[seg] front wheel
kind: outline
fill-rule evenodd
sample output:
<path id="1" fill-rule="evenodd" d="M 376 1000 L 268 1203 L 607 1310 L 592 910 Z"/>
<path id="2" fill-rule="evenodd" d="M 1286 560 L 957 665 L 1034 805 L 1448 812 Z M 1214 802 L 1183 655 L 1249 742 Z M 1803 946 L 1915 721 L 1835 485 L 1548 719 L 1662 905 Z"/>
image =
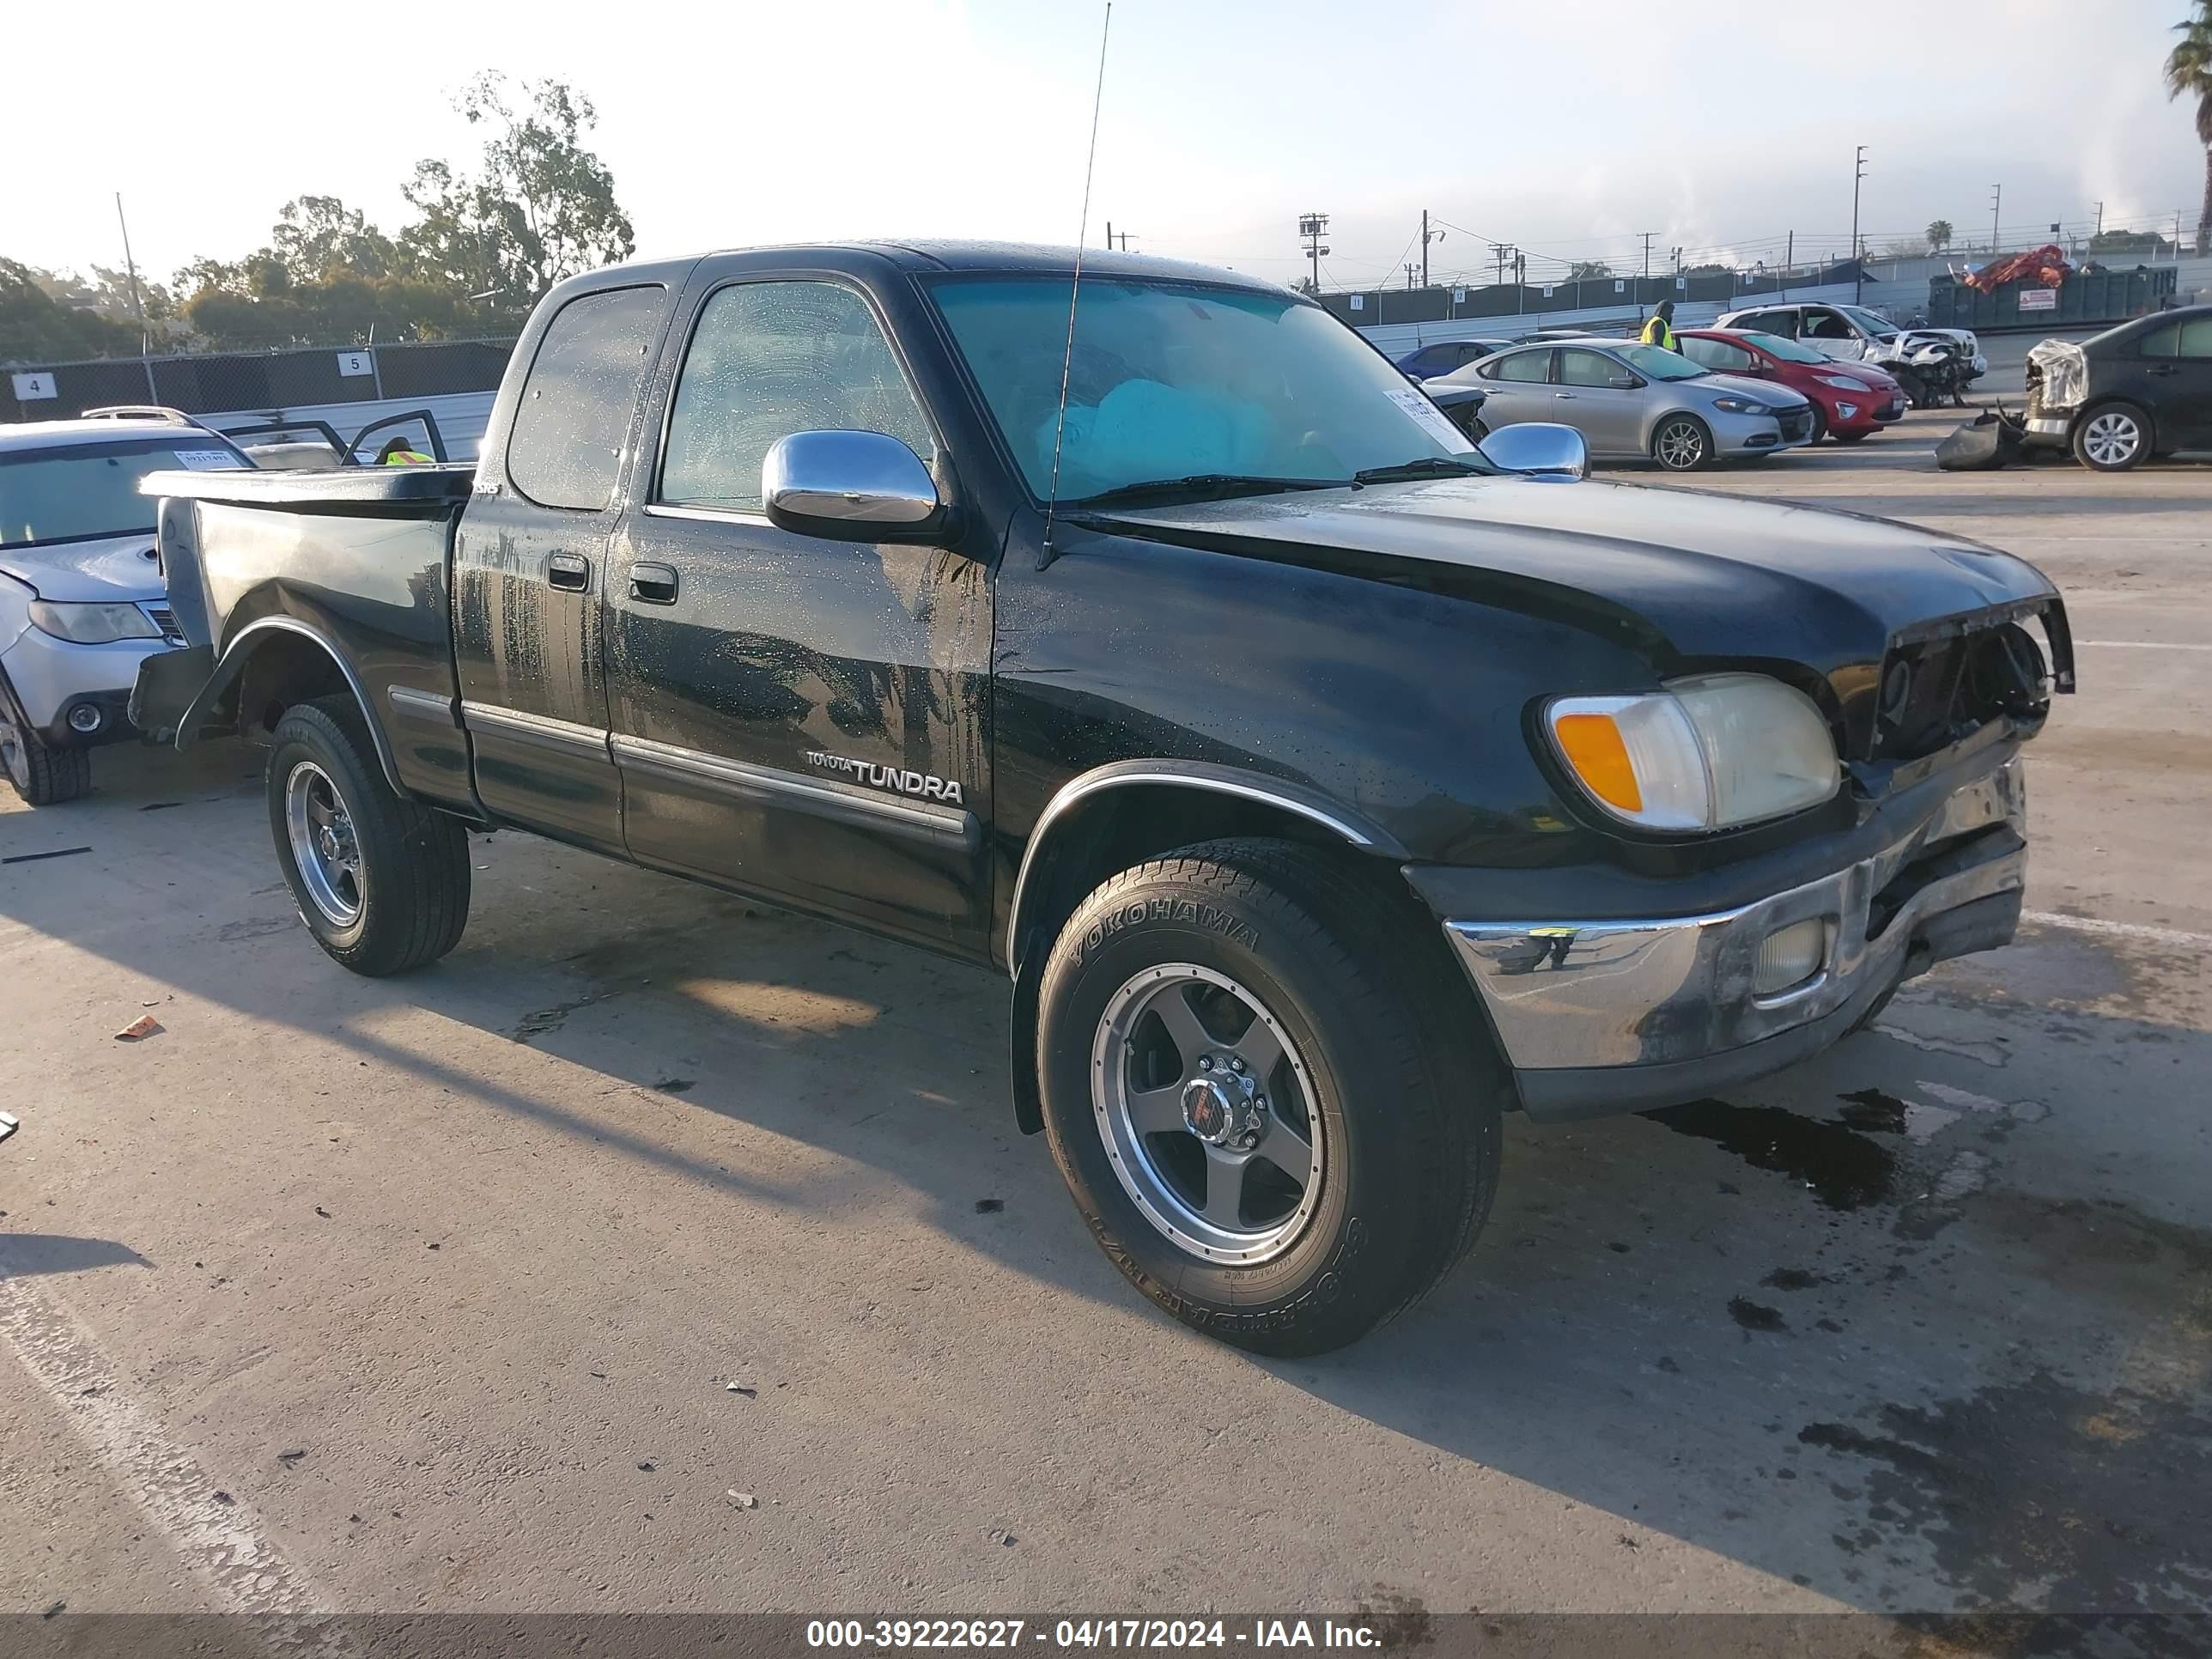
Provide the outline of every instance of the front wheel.
<path id="1" fill-rule="evenodd" d="M 352 700 L 340 696 L 296 705 L 276 726 L 266 777 L 267 802 L 276 847 L 301 917 L 324 951 L 343 966 L 367 976 L 382 976 L 420 967 L 443 956 L 457 944 L 466 924 L 471 892 L 465 832 L 459 821 L 397 795 L 379 768 L 367 726 Z"/>
<path id="2" fill-rule="evenodd" d="M 1695 416 L 1678 414 L 1666 416 L 1654 431 L 1650 453 L 1662 467 L 1672 471 L 1686 471 L 1701 469 L 1710 465 L 1713 458 L 1713 443 L 1709 428 Z"/>
<path id="3" fill-rule="evenodd" d="M 33 807 L 57 805 L 77 799 L 89 791 L 91 770 L 89 750 L 76 747 L 58 748 L 45 742 L 37 732 L 15 723 L 8 707 L 0 702 L 0 767 L 15 793 L 26 804 Z"/>
<path id="4" fill-rule="evenodd" d="M 1464 1252 L 1486 1215 L 1497 1178 L 1504 1073 L 1441 990 L 1454 966 L 1391 896 L 1310 849 L 1264 841 L 1207 842 L 1113 877 L 1085 899 L 1058 938 L 1042 976 L 1037 1057 L 1048 1142 L 1080 1211 L 1107 1255 L 1146 1296 L 1188 1325 L 1243 1347 L 1280 1356 L 1319 1353 L 1348 1344 L 1427 1291 Z"/>
<path id="5" fill-rule="evenodd" d="M 2095 409 L 2076 423 L 2071 443 L 2076 458 L 2083 465 L 2100 471 L 2117 471 L 2130 469 L 2148 457 L 2152 445 L 2148 418 L 2142 410 L 2129 404 L 2108 404 Z"/>
<path id="6" fill-rule="evenodd" d="M 1837 443 L 1844 445 L 1855 445 L 1864 441 L 1872 434 L 1867 430 L 1859 430 L 1847 433 L 1838 433 L 1832 434 Z"/>

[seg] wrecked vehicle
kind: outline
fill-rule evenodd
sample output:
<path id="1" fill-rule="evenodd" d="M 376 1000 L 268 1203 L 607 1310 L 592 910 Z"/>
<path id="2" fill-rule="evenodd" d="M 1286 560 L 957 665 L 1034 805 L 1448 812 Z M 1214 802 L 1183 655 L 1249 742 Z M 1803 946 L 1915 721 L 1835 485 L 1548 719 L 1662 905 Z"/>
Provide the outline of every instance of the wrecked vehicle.
<path id="1" fill-rule="evenodd" d="M 2120 325 L 2078 343 L 2052 339 L 2041 342 L 2028 352 L 2026 442 L 2032 447 L 2069 449 L 2083 465 L 2105 472 L 2128 470 L 2151 458 L 2185 450 L 2212 450 L 2212 305 L 2160 312 Z"/>
<path id="2" fill-rule="evenodd" d="M 240 730 L 268 742 L 267 801 L 277 854 L 308 929 L 333 959 L 367 975 L 422 967 L 453 948 L 469 914 L 469 830 L 522 829 L 1001 970 L 1011 978 L 1013 1113 L 1048 1145 L 1094 1237 L 1142 1292 L 1187 1323 L 1256 1351 L 1310 1354 L 1348 1342 L 1427 1291 L 1467 1249 L 1490 1208 L 1505 1109 L 1550 1121 L 1684 1100 L 1791 1063 L 1869 1021 L 1905 976 L 2012 937 L 2025 877 L 2021 751 L 2074 672 L 2061 599 L 2028 563 L 1973 542 L 1863 517 L 1589 481 L 1576 434 L 1523 424 L 1474 447 L 1388 360 L 1307 297 L 1227 272 L 1127 254 L 1088 255 L 1075 306 L 1068 251 L 929 244 L 779 248 L 599 270 L 555 289 L 520 339 L 476 467 L 163 477 L 161 546 L 188 647 L 141 676 L 138 714 L 184 743 Z"/>

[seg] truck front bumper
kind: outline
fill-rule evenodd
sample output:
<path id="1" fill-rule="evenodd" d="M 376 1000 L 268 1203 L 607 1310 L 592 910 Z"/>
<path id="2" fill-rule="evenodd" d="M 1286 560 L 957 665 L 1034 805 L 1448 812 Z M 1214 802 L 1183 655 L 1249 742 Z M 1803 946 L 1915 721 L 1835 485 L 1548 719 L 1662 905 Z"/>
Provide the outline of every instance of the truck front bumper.
<path id="1" fill-rule="evenodd" d="M 1445 922 L 1446 933 L 1481 997 L 1515 1073 L 1523 1107 L 1535 1119 L 1572 1119 L 1682 1102 L 1792 1064 L 1843 1036 L 1897 984 L 1943 959 L 2009 943 L 2019 919 L 2026 866 L 2024 777 L 2016 755 L 1956 789 L 1909 835 L 1820 878 L 1714 913 L 1662 918 Z M 1762 946 L 1799 923 L 1798 942 L 1818 936 L 1811 969 L 1793 983 L 1762 989 Z"/>

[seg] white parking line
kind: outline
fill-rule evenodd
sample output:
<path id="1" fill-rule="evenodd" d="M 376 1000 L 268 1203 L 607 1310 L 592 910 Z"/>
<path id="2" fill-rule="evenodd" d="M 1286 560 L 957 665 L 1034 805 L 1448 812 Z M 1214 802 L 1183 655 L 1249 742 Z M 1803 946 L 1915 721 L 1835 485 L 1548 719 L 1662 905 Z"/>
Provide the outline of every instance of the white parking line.
<path id="1" fill-rule="evenodd" d="M 2088 647 L 2111 648 L 2169 649 L 2190 651 L 2212 650 L 2212 644 L 2187 642 L 2130 641 L 2075 641 L 2076 647 Z"/>
<path id="2" fill-rule="evenodd" d="M 2142 939 L 2212 952 L 2212 935 L 2145 924 L 2129 923 L 2073 916 L 2055 913 L 2023 909 L 2021 920 L 2034 924 L 2090 933 Z"/>
<path id="3" fill-rule="evenodd" d="M 227 1611 L 301 1619 L 331 1609 L 333 1603 L 262 1534 L 251 1508 L 223 1493 L 188 1450 L 168 1441 L 153 1419 L 130 1399 L 125 1385 L 74 1315 L 21 1277 L 0 1277 L 0 1334 L 130 1498 L 222 1600 Z M 335 1653 L 351 1647 L 336 1632 L 305 1626 L 294 1628 L 286 1646 Z"/>

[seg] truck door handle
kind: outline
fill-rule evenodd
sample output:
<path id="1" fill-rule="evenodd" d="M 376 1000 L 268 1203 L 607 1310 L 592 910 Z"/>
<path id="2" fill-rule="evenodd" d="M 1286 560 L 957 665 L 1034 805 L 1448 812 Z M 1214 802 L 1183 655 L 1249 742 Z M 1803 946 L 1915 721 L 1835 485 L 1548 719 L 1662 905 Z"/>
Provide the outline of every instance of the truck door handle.
<path id="1" fill-rule="evenodd" d="M 575 554 L 556 553 L 548 558 L 546 580 L 551 588 L 580 592 L 587 589 L 590 579 L 590 563 L 585 557 Z"/>
<path id="2" fill-rule="evenodd" d="M 678 590 L 678 574 L 672 567 L 662 563 L 645 562 L 631 565 L 629 572 L 629 593 L 631 598 L 642 603 L 669 605 L 675 603 Z"/>
<path id="3" fill-rule="evenodd" d="M 1560 400 L 1572 400 L 1576 396 L 1574 392 L 1559 392 L 1553 394 L 1555 398 Z"/>
<path id="4" fill-rule="evenodd" d="M 2168 364 L 2154 364 L 2148 368 L 2148 371 L 2150 374 L 2160 376 L 2169 376 L 2176 373 L 2175 367 Z"/>

